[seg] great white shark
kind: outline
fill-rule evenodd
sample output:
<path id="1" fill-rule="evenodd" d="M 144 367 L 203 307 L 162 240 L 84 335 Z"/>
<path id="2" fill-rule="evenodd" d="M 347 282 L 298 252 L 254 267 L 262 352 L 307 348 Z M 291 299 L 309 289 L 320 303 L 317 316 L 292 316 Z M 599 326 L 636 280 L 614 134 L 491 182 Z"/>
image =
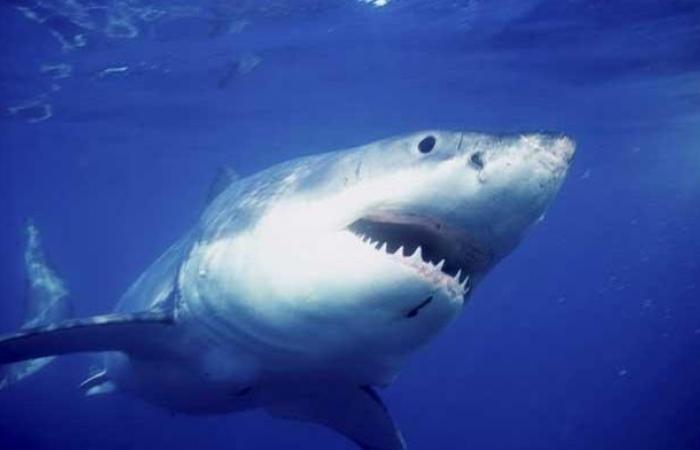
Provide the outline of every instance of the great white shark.
<path id="1" fill-rule="evenodd" d="M 500 136 L 464 132 L 424 131 L 344 150 L 296 159 L 229 183 L 208 204 L 196 226 L 166 251 L 128 289 L 111 315 L 72 319 L 66 286 L 44 259 L 37 229 L 30 225 L 25 256 L 30 288 L 30 313 L 21 331 L 0 338 L 0 361 L 5 374 L 0 386 L 8 386 L 45 366 L 52 356 L 78 352 L 97 352 L 102 364 L 80 385 L 88 396 L 122 391 L 174 411 L 207 414 L 263 408 L 275 416 L 326 425 L 367 449 L 394 450 L 406 448 L 402 436 L 376 390 L 391 383 L 406 360 L 456 318 L 490 269 L 515 248 L 533 223 L 537 222 L 561 186 L 574 153 L 574 142 L 566 136 L 541 133 Z"/>

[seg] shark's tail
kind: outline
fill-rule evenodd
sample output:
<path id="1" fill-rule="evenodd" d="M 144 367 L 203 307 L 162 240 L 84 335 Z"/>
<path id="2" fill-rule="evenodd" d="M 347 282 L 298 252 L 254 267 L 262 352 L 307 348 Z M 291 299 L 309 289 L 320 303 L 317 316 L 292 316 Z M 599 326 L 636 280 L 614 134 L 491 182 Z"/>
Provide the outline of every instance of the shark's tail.
<path id="1" fill-rule="evenodd" d="M 65 285 L 48 263 L 42 247 L 41 238 L 39 231 L 32 222 L 28 221 L 26 228 L 26 246 L 24 254 L 24 263 L 27 281 L 26 306 L 25 318 L 21 328 L 34 328 L 63 320 L 72 316 L 72 310 L 69 300 L 69 294 Z M 15 383 L 39 371 L 52 361 L 55 357 L 44 357 L 20 362 L 0 367 L 0 389 Z"/>

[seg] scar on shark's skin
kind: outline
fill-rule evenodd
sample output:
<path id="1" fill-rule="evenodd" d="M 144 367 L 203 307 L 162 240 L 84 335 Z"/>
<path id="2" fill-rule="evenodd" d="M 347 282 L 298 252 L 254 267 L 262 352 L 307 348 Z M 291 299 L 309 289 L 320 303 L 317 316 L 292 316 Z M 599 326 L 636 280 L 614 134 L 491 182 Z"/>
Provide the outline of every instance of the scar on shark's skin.
<path id="1" fill-rule="evenodd" d="M 419 304 L 407 312 L 405 315 L 406 318 L 413 318 L 417 316 L 421 309 L 422 309 L 432 302 L 433 298 L 432 294 Z"/>

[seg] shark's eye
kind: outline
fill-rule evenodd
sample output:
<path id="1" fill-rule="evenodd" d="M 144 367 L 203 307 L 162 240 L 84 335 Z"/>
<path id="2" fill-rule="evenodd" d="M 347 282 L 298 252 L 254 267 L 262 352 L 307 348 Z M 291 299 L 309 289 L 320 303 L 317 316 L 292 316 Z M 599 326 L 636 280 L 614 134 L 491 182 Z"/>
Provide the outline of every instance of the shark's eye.
<path id="1" fill-rule="evenodd" d="M 436 142 L 436 138 L 434 136 L 430 135 L 421 140 L 418 144 L 418 150 L 422 153 L 428 153 L 432 151 L 435 146 Z"/>

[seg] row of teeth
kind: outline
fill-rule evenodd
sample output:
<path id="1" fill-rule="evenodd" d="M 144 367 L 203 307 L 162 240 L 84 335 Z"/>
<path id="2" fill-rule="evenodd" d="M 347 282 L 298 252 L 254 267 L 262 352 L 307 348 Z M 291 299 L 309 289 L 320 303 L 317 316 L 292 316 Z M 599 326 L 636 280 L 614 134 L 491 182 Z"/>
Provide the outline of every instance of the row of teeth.
<path id="1" fill-rule="evenodd" d="M 429 266 L 433 269 L 441 272 L 445 262 L 444 258 L 436 264 L 434 264 L 430 261 L 423 260 L 421 246 L 417 246 L 412 255 L 408 256 L 404 256 L 404 248 L 402 245 L 392 253 L 388 251 L 386 242 L 384 242 L 378 247 L 379 241 L 373 241 L 370 237 L 363 235 L 359 235 L 362 242 L 367 244 L 373 248 L 393 256 L 398 256 L 413 262 Z M 462 279 L 463 274 L 460 268 L 457 273 L 453 276 L 445 273 L 445 275 L 450 276 L 456 284 L 458 284 L 465 294 L 470 288 L 469 284 L 470 276 L 465 272 L 463 281 Z"/>

